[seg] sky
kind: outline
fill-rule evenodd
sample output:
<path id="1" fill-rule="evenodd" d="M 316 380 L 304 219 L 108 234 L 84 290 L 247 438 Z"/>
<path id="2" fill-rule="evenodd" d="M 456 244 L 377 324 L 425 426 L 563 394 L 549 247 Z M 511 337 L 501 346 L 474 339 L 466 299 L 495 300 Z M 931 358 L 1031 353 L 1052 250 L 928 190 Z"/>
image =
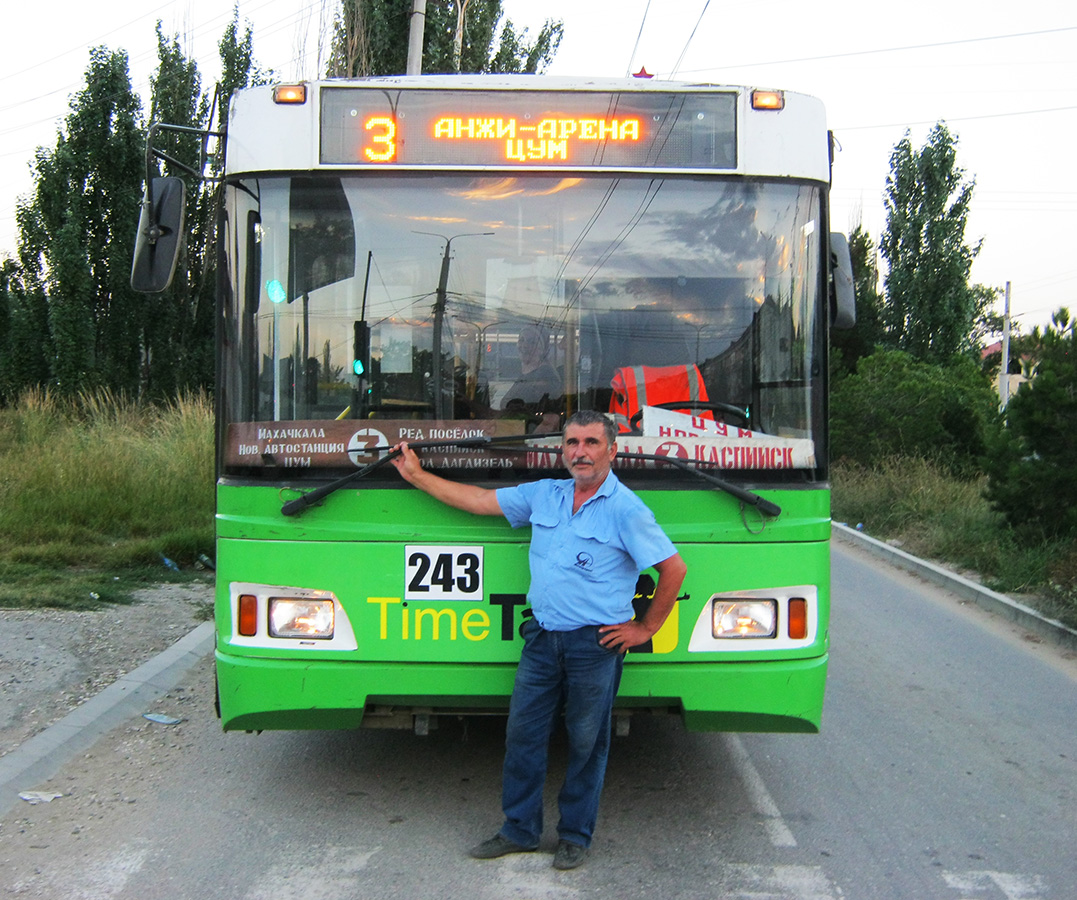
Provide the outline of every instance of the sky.
<path id="1" fill-rule="evenodd" d="M 506 17 L 535 36 L 546 18 L 563 21 L 565 35 L 548 75 L 620 77 L 643 67 L 657 78 L 793 90 L 820 97 L 840 147 L 833 170 L 832 228 L 848 232 L 860 221 L 877 245 L 885 227 L 884 195 L 892 150 L 907 132 L 915 150 L 923 146 L 934 124 L 942 119 L 957 138 L 957 162 L 976 186 L 966 233 L 967 244 L 983 241 L 970 280 L 995 288 L 1009 284 L 1013 327 L 1025 332 L 1046 323 L 1061 305 L 1077 313 L 1077 181 L 1073 176 L 1077 132 L 1077 9 L 1070 0 L 1027 0 L 1020 4 L 990 0 L 903 0 L 899 3 L 830 2 L 692 0 L 502 0 Z M 233 13 L 231 0 L 149 0 L 141 7 L 122 0 L 72 4 L 67 0 L 39 0 L 6 10 L 0 41 L 0 256 L 15 253 L 15 204 L 32 190 L 31 164 L 37 147 L 54 147 L 72 96 L 82 88 L 91 46 L 128 51 L 133 88 L 148 105 L 149 80 L 156 62 L 155 22 L 161 21 L 166 35 L 177 34 L 208 82 L 217 77 L 217 43 Z M 238 0 L 240 21 L 252 24 L 256 62 L 286 80 L 316 77 L 324 54 L 318 47 L 339 0 Z"/>

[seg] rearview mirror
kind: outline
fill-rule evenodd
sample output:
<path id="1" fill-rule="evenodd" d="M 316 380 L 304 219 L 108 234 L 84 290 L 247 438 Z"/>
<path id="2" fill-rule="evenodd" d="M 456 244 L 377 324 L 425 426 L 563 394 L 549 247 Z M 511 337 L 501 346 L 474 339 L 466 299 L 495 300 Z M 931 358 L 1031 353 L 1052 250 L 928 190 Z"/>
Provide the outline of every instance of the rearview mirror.
<path id="1" fill-rule="evenodd" d="M 856 322 L 855 295 L 851 257 L 846 236 L 842 233 L 832 232 L 830 236 L 831 271 L 831 327 L 846 330 L 853 328 Z"/>
<path id="2" fill-rule="evenodd" d="M 160 293 L 168 288 L 173 278 L 178 259 L 180 246 L 183 235 L 185 212 L 185 183 L 178 177 L 151 178 L 143 199 L 135 245 L 131 274 L 131 287 L 136 291 L 146 293 Z"/>

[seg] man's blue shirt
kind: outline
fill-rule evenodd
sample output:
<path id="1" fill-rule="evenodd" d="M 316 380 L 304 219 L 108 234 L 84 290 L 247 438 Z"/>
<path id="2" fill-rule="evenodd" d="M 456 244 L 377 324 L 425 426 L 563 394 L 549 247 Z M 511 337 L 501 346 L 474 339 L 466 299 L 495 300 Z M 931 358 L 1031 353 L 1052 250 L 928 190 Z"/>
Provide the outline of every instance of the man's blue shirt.
<path id="1" fill-rule="evenodd" d="M 497 500 L 511 527 L 533 526 L 529 554 L 531 577 L 528 599 L 538 623 L 548 631 L 566 631 L 589 625 L 617 624 L 633 618 L 632 602 L 639 572 L 676 554 L 676 549 L 656 522 L 653 514 L 642 501 L 610 471 L 599 490 L 573 515 L 574 480 L 546 479 L 497 490 Z"/>

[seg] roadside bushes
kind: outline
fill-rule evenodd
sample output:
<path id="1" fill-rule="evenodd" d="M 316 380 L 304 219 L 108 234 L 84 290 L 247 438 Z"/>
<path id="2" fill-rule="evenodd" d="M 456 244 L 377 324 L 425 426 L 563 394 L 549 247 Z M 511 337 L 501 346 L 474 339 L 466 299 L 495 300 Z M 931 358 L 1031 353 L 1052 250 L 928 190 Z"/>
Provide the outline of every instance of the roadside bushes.
<path id="1" fill-rule="evenodd" d="M 991 441 L 986 461 L 988 477 L 987 497 L 1015 530 L 1028 538 L 1077 536 L 1077 334 L 1066 310 L 1062 309 L 1055 314 L 1052 325 L 1041 335 L 1035 352 L 1037 360 L 1034 377 L 1020 387 L 1007 406 L 1005 418 L 1006 427 Z M 1068 565 L 1077 569 L 1076 556 Z"/>
<path id="2" fill-rule="evenodd" d="M 971 359 L 958 357 L 945 366 L 919 361 L 904 351 L 882 350 L 860 360 L 856 373 L 841 379 L 833 386 L 831 401 L 832 458 L 852 461 L 868 468 L 893 457 L 915 457 L 935 461 L 956 476 L 972 478 L 982 473 L 981 458 L 998 428 L 997 396 Z"/>

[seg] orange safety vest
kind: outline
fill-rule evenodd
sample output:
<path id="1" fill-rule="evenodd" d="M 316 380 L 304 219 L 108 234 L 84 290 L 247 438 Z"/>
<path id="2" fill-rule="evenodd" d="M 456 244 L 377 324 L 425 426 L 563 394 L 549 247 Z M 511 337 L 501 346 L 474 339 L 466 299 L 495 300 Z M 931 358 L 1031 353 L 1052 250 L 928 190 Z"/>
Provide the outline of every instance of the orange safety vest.
<path id="1" fill-rule="evenodd" d="M 708 401 L 709 397 L 698 366 L 693 363 L 663 367 L 641 366 L 617 368 L 611 383 L 613 390 L 609 410 L 617 421 L 621 434 L 631 431 L 630 419 L 642 406 L 685 401 L 688 408 L 692 401 Z M 714 417 L 710 410 L 700 410 L 698 415 L 713 421 Z"/>

